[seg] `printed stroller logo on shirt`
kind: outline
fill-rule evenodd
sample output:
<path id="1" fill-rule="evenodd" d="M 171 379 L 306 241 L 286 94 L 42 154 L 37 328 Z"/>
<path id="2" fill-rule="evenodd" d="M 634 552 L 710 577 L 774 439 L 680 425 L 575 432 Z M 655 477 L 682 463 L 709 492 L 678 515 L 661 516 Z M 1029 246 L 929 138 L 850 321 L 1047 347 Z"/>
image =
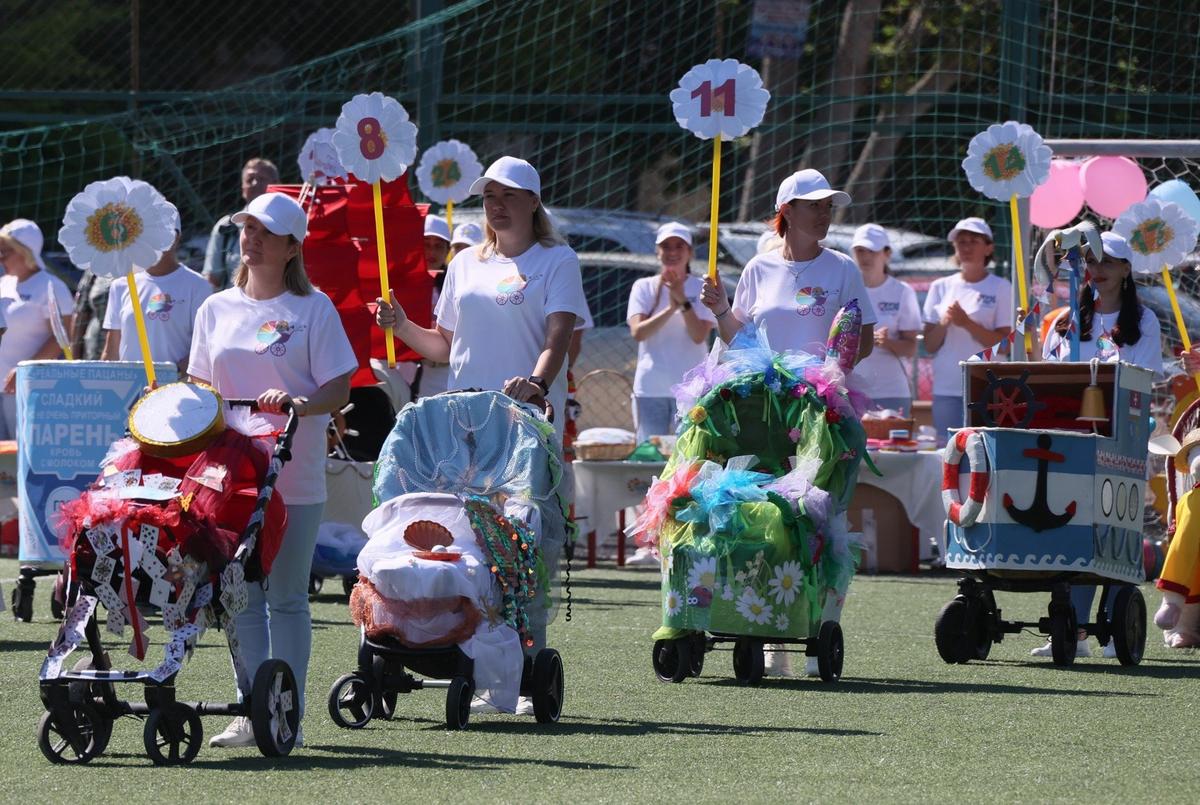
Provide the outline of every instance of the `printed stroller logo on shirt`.
<path id="1" fill-rule="evenodd" d="M 980 307 L 994 307 L 996 303 L 996 295 L 979 294 Z"/>
<path id="2" fill-rule="evenodd" d="M 518 273 L 504 278 L 497 285 L 497 294 L 495 300 L 498 305 L 504 305 L 508 303 L 519 305 L 523 303 L 525 297 L 523 292 L 528 285 L 542 276 L 539 274 L 526 277 Z"/>
<path id="3" fill-rule="evenodd" d="M 831 292 L 818 286 L 803 287 L 797 291 L 795 297 L 797 308 L 797 312 L 801 317 L 811 314 L 819 316 L 825 314 L 825 305 Z"/>
<path id="4" fill-rule="evenodd" d="M 174 301 L 170 295 L 166 293 L 154 293 L 150 298 L 146 310 L 148 319 L 165 321 L 169 320 L 171 311 L 174 305 Z"/>
<path id="5" fill-rule="evenodd" d="M 881 313 L 891 313 L 898 312 L 900 307 L 899 302 L 882 301 L 877 304 L 877 310 Z"/>
<path id="6" fill-rule="evenodd" d="M 256 335 L 257 343 L 254 350 L 258 354 L 264 354 L 269 351 L 271 355 L 278 357 L 286 354 L 286 343 L 296 331 L 296 327 L 287 321 L 281 320 L 266 321 L 259 329 Z"/>

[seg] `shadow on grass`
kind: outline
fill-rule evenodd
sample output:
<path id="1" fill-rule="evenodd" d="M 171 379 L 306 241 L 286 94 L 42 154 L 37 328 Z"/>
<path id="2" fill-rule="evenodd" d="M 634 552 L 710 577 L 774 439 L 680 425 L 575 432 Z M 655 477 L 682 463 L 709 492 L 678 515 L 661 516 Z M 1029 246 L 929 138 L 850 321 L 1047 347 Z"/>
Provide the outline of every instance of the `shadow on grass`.
<path id="1" fill-rule="evenodd" d="M 52 641 L 48 639 L 40 640 L 14 640 L 0 639 L 0 649 L 6 650 L 23 651 L 31 651 L 38 650 L 47 652 Z"/>
<path id="2" fill-rule="evenodd" d="M 583 576 L 578 568 L 572 568 L 571 588 L 594 588 L 612 590 L 638 590 L 642 591 L 658 589 L 661 585 L 661 577 L 657 569 L 652 573 L 646 572 L 644 578 L 638 579 L 633 578 L 616 580 L 609 578 L 592 578 Z M 560 584 L 563 579 L 560 575 Z"/>
<path id="3" fill-rule="evenodd" d="M 615 719 L 596 720 L 569 718 L 552 725 L 531 726 L 526 718 L 472 721 L 469 729 L 473 732 L 505 734 L 529 734 L 532 728 L 540 735 L 551 736 L 588 735 L 618 737 L 631 737 L 661 735 L 686 735 L 725 736 L 753 734 L 800 734 L 845 737 L 881 737 L 882 733 L 848 729 L 808 727 L 774 727 L 770 726 L 684 722 L 660 722 L 645 720 Z M 421 719 L 430 725 L 425 729 L 446 729 L 440 722 Z"/>
<path id="4" fill-rule="evenodd" d="M 657 609 L 661 608 L 661 604 L 655 601 L 606 600 L 604 599 L 584 598 L 572 596 L 572 606 L 575 607 L 583 605 L 592 610 L 609 610 L 625 608 L 639 608 L 648 607 Z"/>
<path id="5" fill-rule="evenodd" d="M 973 682 L 952 682 L 904 679 L 859 679 L 843 678 L 835 684 L 824 684 L 815 679 L 786 678 L 766 680 L 763 686 L 769 689 L 789 689 L 809 691 L 827 691 L 831 693 L 880 694 L 889 694 L 903 693 L 936 695 L 962 693 L 977 693 L 1031 695 L 1052 695 L 1115 698 L 1154 697 L 1158 694 L 1139 693 L 1104 690 L 1072 690 L 1012 684 L 996 684 Z M 702 680 L 700 684 L 718 687 L 745 687 L 733 678 Z M 1019 665 L 1033 665 L 1033 663 L 1012 663 Z"/>
<path id="6" fill-rule="evenodd" d="M 1124 666 L 1114 661 L 1102 663 L 1078 663 L 1061 668 L 1041 662 L 1016 660 L 996 660 L 989 664 L 1019 667 L 1041 667 L 1070 673 L 1099 674 L 1166 679 L 1200 679 L 1200 657 L 1193 661 L 1180 660 L 1176 661 L 1144 660 L 1141 665 Z"/>

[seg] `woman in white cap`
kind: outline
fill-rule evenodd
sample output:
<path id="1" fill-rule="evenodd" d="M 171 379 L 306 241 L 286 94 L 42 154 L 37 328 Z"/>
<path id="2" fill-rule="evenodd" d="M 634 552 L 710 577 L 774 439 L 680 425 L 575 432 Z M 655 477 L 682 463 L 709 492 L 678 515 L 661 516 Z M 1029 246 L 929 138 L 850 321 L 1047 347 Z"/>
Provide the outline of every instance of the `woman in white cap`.
<path id="1" fill-rule="evenodd" d="M 178 211 L 172 206 L 176 239 L 155 264 L 142 273 L 136 284 L 144 313 L 144 322 L 152 360 L 174 363 L 182 375 L 186 373 L 196 315 L 200 306 L 213 292 L 212 285 L 202 276 L 179 263 L 176 253 L 180 239 L 181 223 Z M 140 361 L 142 357 L 136 328 L 135 313 L 126 277 L 118 277 L 110 284 L 103 324 L 106 334 L 102 360 Z"/>
<path id="2" fill-rule="evenodd" d="M 452 239 L 447 220 L 433 215 L 426 215 L 424 225 L 424 254 L 427 271 L 433 276 L 434 284 L 432 300 L 435 310 L 446 279 L 447 262 L 452 246 Z M 420 371 L 413 384 L 414 398 L 432 396 L 447 390 L 450 376 L 449 363 L 423 359 L 420 365 Z"/>
<path id="3" fill-rule="evenodd" d="M 686 371 L 702 361 L 706 355 L 708 337 L 715 325 L 715 318 L 710 310 L 698 304 L 702 286 L 700 279 L 689 274 L 689 263 L 693 254 L 692 235 L 689 227 L 677 222 L 671 222 L 661 225 L 656 234 L 656 252 L 662 269 L 658 276 L 639 279 L 632 285 L 627 310 L 627 320 L 632 336 L 638 344 L 638 356 L 633 388 L 634 416 L 639 444 L 653 435 L 674 433 L 676 405 L 670 388 L 679 382 Z"/>
<path id="4" fill-rule="evenodd" d="M 1078 296 L 1079 334 L 1079 360 L 1107 359 L 1105 352 L 1115 346 L 1120 360 L 1149 370 L 1161 377 L 1163 373 L 1161 330 L 1157 317 L 1151 309 L 1140 304 L 1132 274 L 1132 249 L 1124 237 L 1112 232 L 1102 232 L 1103 255 L 1098 258 L 1085 249 L 1085 258 L 1091 282 L 1080 287 Z M 1043 346 L 1044 360 L 1069 361 L 1070 316 L 1069 311 L 1057 317 Z M 1097 587 L 1090 585 L 1072 585 L 1071 596 L 1078 624 L 1091 622 L 1091 608 Z M 1083 630 L 1077 637 L 1076 657 L 1088 657 L 1092 654 Z M 1033 656 L 1052 656 L 1051 643 L 1031 650 Z M 1115 644 L 1111 639 L 1103 648 L 1103 657 L 1116 658 Z"/>
<path id="5" fill-rule="evenodd" d="M 962 375 L 959 363 L 1000 341 L 1009 331 L 1012 287 L 1008 281 L 990 273 L 987 268 L 994 254 L 994 237 L 988 224 L 982 218 L 970 217 L 958 222 L 948 235 L 948 240 L 953 244 L 959 273 L 936 280 L 931 286 L 924 304 L 924 343 L 926 351 L 933 355 L 933 394 L 932 417 L 939 445 L 945 445 L 949 429 L 963 427 Z"/>
<path id="6" fill-rule="evenodd" d="M 451 387 L 499 390 L 520 401 L 546 397 L 560 415 L 566 399 L 565 361 L 577 319 L 587 315 L 578 258 L 554 231 L 541 202 L 541 181 L 536 169 L 527 161 L 505 155 L 496 161 L 470 187 L 471 194 L 482 194 L 485 214 L 485 239 L 481 246 L 464 250 L 451 261 L 435 314 L 435 327 L 426 329 L 409 320 L 393 296 L 389 303 L 377 299 L 377 324 L 394 329 L 395 335 L 427 359 L 451 363 Z M 564 417 L 556 414 L 555 427 L 561 444 Z"/>
<path id="7" fill-rule="evenodd" d="M 839 309 L 856 299 L 863 314 L 858 361 L 869 355 L 873 347 L 874 308 L 866 303 L 868 297 L 859 270 L 851 258 L 821 246 L 820 241 L 826 237 L 832 218 L 832 209 L 852 203 L 848 193 L 833 190 L 823 175 L 814 169 L 804 169 L 785 179 L 777 191 L 774 230 L 784 240 L 781 248 L 756 255 L 742 271 L 731 306 L 719 284 L 705 278 L 702 301 L 715 315 L 720 336 L 727 344 L 746 323 L 766 330 L 771 349 L 822 354 L 831 324 Z"/>
<path id="8" fill-rule="evenodd" d="M 477 223 L 469 222 L 455 226 L 450 243 L 450 255 L 451 259 L 464 249 L 482 244 L 484 238 L 483 231 Z"/>
<path id="9" fill-rule="evenodd" d="M 62 354 L 50 323 L 49 294 L 53 293 L 66 332 L 71 332 L 71 315 L 74 311 L 74 302 L 67 285 L 47 271 L 41 255 L 44 240 L 41 230 L 35 222 L 27 219 L 16 219 L 0 227 L 0 261 L 5 271 L 0 280 L 0 329 L 4 330 L 0 343 L 0 378 L 3 382 L 3 392 L 0 396 L 0 438 L 10 440 L 18 439 L 18 426 L 16 413 L 16 368 L 18 363 L 25 360 L 56 359 Z"/>
<path id="10" fill-rule="evenodd" d="M 256 398 L 261 410 L 282 426 L 282 414 L 290 405 L 301 418 L 292 445 L 292 458 L 279 475 L 276 488 L 286 503 L 288 526 L 266 583 L 249 585 L 249 603 L 235 620 L 242 653 L 250 676 L 268 657 L 286 660 L 296 677 L 303 717 L 305 682 L 311 647 L 311 620 L 308 601 L 308 583 L 317 532 L 326 498 L 325 474 L 326 428 L 331 413 L 340 409 L 348 399 L 351 376 L 359 366 L 331 299 L 311 286 L 304 268 L 301 248 L 306 232 L 306 213 L 294 199 L 279 193 L 266 193 L 253 200 L 231 219 L 239 227 L 241 260 L 231 288 L 208 297 L 198 311 L 189 362 L 191 380 L 210 384 L 226 398 Z M 246 746 L 255 744 L 249 719 L 240 717 L 209 742 L 215 746 Z"/>
<path id="11" fill-rule="evenodd" d="M 853 257 L 859 268 L 872 306 L 877 316 L 874 332 L 875 350 L 856 367 L 857 389 L 871 398 L 877 408 L 896 410 L 907 416 L 911 408 L 911 386 L 904 359 L 910 359 L 916 354 L 916 336 L 921 328 L 921 313 L 913 288 L 888 274 L 888 261 L 891 255 L 890 240 L 886 230 L 878 224 L 868 223 L 857 228 L 851 244 Z"/>

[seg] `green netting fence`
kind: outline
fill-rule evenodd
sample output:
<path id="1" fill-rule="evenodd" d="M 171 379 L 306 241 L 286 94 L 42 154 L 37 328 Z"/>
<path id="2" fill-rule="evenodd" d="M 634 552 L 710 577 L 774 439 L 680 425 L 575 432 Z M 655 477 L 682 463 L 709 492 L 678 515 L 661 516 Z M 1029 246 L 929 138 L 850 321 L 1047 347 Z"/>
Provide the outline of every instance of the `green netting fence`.
<path id="1" fill-rule="evenodd" d="M 601 225 L 611 210 L 705 222 L 708 214 L 710 147 L 677 127 L 666 96 L 688 68 L 711 57 L 735 57 L 758 68 L 773 96 L 761 127 L 726 148 L 721 185 L 721 222 L 759 222 L 770 213 L 778 180 L 801 166 L 817 167 L 856 198 L 841 223 L 877 222 L 941 239 L 956 219 L 978 213 L 994 222 L 1003 256 L 1010 238 L 1002 208 L 971 190 L 959 167 L 969 138 L 990 123 L 1012 118 L 1028 122 L 1047 138 L 1186 139 L 1200 113 L 1200 77 L 1194 52 L 1200 37 L 1200 7 L 1187 0 L 1150 2 L 846 0 L 575 0 L 354 3 L 263 2 L 248 17 L 243 3 L 71 0 L 53 4 L 0 0 L 5 22 L 0 38 L 0 181 L 0 219 L 31 216 L 52 236 L 68 199 L 88 182 L 121 173 L 146 178 L 182 209 L 186 237 L 201 238 L 216 218 L 238 206 L 238 169 L 249 157 L 266 156 L 281 166 L 284 181 L 300 181 L 295 157 L 310 131 L 333 124 L 341 104 L 356 92 L 381 90 L 401 100 L 418 124 L 423 147 L 452 136 L 470 144 L 485 163 L 504 153 L 527 157 L 542 171 L 545 201 L 554 208 L 582 208 Z M 627 417 L 620 377 L 632 371 L 631 341 L 607 337 L 590 339 L 583 368 L 613 370 L 591 409 L 598 420 Z M 1142 166 L 1156 179 L 1178 177 L 1200 185 L 1193 161 L 1146 159 Z M 611 293 L 597 323 L 620 329 L 625 301 Z M 764 27 L 769 12 L 784 24 Z"/>

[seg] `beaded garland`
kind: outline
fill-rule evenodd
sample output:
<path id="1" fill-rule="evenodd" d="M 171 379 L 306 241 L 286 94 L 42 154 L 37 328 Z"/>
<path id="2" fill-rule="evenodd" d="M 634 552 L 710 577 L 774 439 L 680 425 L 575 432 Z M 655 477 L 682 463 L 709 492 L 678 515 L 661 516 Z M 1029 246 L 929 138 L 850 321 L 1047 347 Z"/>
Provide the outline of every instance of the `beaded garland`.
<path id="1" fill-rule="evenodd" d="M 508 518 L 496 510 L 486 498 L 473 496 L 465 499 L 464 504 L 478 544 L 490 561 L 489 568 L 500 586 L 502 595 L 502 614 L 506 623 L 517 631 L 523 646 L 532 648 L 533 640 L 529 633 L 529 620 L 526 607 L 536 596 L 537 549 L 528 527 L 519 521 Z"/>

